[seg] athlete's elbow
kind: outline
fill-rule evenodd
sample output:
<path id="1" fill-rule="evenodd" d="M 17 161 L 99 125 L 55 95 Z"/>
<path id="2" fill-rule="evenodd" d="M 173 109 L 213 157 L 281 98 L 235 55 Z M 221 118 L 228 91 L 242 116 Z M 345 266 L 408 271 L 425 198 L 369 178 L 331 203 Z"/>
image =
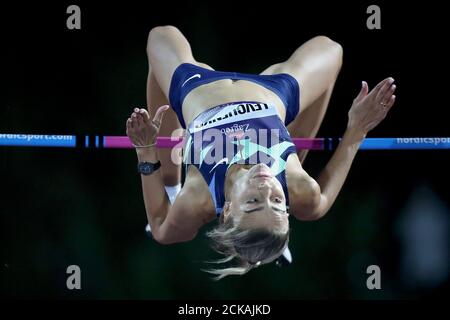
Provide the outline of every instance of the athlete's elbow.
<path id="1" fill-rule="evenodd" d="M 311 214 L 304 220 L 311 221 L 316 221 L 322 218 L 326 215 L 327 211 L 323 211 L 318 210 L 311 212 Z"/>
<path id="2" fill-rule="evenodd" d="M 305 214 L 303 220 L 310 221 L 315 221 L 321 219 L 328 211 L 329 207 L 328 202 L 328 198 L 323 194 L 322 194 L 319 186 L 316 182 L 311 191 L 310 202 L 307 210 L 307 214 Z"/>
<path id="3" fill-rule="evenodd" d="M 176 243 L 183 242 L 185 242 L 181 240 L 181 239 L 168 236 L 158 236 L 154 238 L 157 243 L 161 245 L 171 245 Z M 188 241 L 187 239 L 186 241 Z"/>
<path id="4" fill-rule="evenodd" d="M 196 237 L 196 233 L 187 235 L 185 234 L 167 234 L 159 233 L 155 235 L 154 234 L 154 239 L 158 244 L 163 245 L 170 245 L 178 243 L 188 242 L 192 240 Z"/>
<path id="5" fill-rule="evenodd" d="M 152 230 L 152 236 L 155 241 L 159 244 L 163 245 L 167 245 L 170 244 L 168 237 L 162 233 L 159 229 L 155 230 Z"/>

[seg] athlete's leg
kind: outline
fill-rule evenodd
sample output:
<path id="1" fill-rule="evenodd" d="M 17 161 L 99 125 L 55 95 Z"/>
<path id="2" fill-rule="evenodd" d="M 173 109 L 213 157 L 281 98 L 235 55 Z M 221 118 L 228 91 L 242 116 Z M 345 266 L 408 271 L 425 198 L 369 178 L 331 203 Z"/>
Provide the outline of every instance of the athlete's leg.
<path id="1" fill-rule="evenodd" d="M 161 166 L 163 181 L 165 186 L 175 186 L 181 183 L 181 148 L 176 149 L 157 149 L 158 155 L 161 162 Z M 151 70 L 151 65 L 149 65 L 149 72 L 147 82 L 147 104 L 151 118 L 152 120 L 158 107 L 169 104 L 166 97 L 162 91 Z M 158 136 L 170 137 L 174 134 L 181 137 L 183 136 L 183 131 L 175 112 L 170 108 L 165 112 Z"/>
<path id="2" fill-rule="evenodd" d="M 328 107 L 331 95 L 333 90 L 334 82 L 323 94 L 312 103 L 310 105 L 301 115 L 297 116 L 295 120 L 288 125 L 288 131 L 292 137 L 301 138 L 315 138 L 320 127 L 325 114 Z M 303 164 L 309 150 L 302 149 L 304 150 L 298 150 L 297 154 L 301 163 Z"/>
<path id="3" fill-rule="evenodd" d="M 268 74 L 287 73 L 291 75 L 298 81 L 300 88 L 300 111 L 295 120 L 288 125 L 288 129 L 292 137 L 299 137 L 312 138 L 316 135 L 325 114 L 331 95 L 334 85 L 342 64 L 342 47 L 337 43 L 324 36 L 318 36 L 308 41 L 296 50 L 287 61 L 273 65 L 261 73 Z M 298 153 L 300 160 L 303 162 L 307 154 L 308 150 L 300 150 Z"/>
<path id="4" fill-rule="evenodd" d="M 179 30 L 175 27 L 171 26 L 154 27 L 149 34 L 147 46 L 147 52 L 149 65 L 149 69 L 147 85 L 147 104 L 152 118 L 158 107 L 169 103 L 168 98 L 171 78 L 174 71 L 181 63 L 190 63 L 198 65 L 205 68 L 212 69 L 208 65 L 195 61 L 189 43 Z M 159 149 L 158 152 L 161 163 L 163 179 L 166 186 L 171 186 L 178 185 L 181 181 L 181 149 Z M 170 107 L 166 112 L 158 135 L 169 137 L 175 132 L 177 136 L 184 136 L 182 130 L 181 126 L 176 114 Z"/>
<path id="5" fill-rule="evenodd" d="M 191 48 L 189 43 L 182 33 L 175 27 L 171 26 L 160 26 L 152 29 L 149 34 L 147 46 L 147 52 L 150 64 L 152 65 L 152 71 L 162 91 L 167 98 L 169 95 L 170 83 L 175 70 L 181 63 L 190 63 L 209 68 L 207 65 L 197 62 L 193 57 Z"/>

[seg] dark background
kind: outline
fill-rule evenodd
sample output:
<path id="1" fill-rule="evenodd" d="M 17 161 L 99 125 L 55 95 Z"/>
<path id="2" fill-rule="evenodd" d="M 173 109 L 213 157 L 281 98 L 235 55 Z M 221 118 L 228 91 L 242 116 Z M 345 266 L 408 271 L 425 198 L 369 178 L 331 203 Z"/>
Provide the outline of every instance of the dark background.
<path id="1" fill-rule="evenodd" d="M 283 271 L 274 265 L 264 266 L 242 277 L 230 277 L 215 283 L 199 269 L 209 267 L 203 261 L 217 258 L 202 234 L 190 243 L 162 246 L 148 239 L 144 232 L 146 220 L 139 176 L 136 172 L 136 156 L 133 150 L 91 150 L 0 147 L 1 199 L 0 204 L 1 234 L 0 267 L 2 296 L 23 298 L 168 299 L 314 299 L 335 298 L 354 299 L 439 298 L 449 293 L 450 257 L 448 175 L 450 155 L 449 151 L 363 151 L 358 154 L 338 200 L 324 219 L 308 223 L 291 220 L 291 248 L 295 262 Z M 1 72 L 3 93 L 0 98 L 0 133 L 125 135 L 125 122 L 133 107 L 145 105 L 147 66 L 145 48 L 148 33 L 153 26 L 169 24 L 177 26 L 191 43 L 195 57 L 219 70 L 259 73 L 269 65 L 285 60 L 301 44 L 315 35 L 327 35 L 344 47 L 344 62 L 319 137 L 340 137 L 345 129 L 348 110 L 364 79 L 371 87 L 389 75 L 397 81 L 397 102 L 388 116 L 369 136 L 376 137 L 450 136 L 445 96 L 447 88 L 448 51 L 444 50 L 446 18 L 443 6 L 431 2 L 395 6 L 390 2 L 329 2 L 276 1 L 268 3 L 239 1 L 182 3 L 165 1 L 125 2 L 120 3 L 79 1 L 52 3 L 1 4 Z M 328 152 L 310 152 L 304 167 L 313 176 L 317 176 L 332 154 Z M 66 267 L 79 264 L 82 272 L 82 291 L 71 291 L 66 288 Z M 68 30 L 66 9 L 71 3 L 81 6 L 81 30 Z M 374 264 L 381 267 L 382 290 L 368 290 L 366 268 Z M 381 30 L 368 30 L 366 9 L 372 3 L 381 7 Z"/>

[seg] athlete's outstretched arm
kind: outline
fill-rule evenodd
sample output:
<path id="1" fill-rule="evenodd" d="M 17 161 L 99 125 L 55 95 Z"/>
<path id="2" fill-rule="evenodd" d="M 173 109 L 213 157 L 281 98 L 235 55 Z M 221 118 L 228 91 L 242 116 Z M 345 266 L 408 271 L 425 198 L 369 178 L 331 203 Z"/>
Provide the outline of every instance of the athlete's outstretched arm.
<path id="1" fill-rule="evenodd" d="M 396 87 L 393 83 L 395 79 L 387 78 L 381 82 L 368 94 L 368 84 L 363 82 L 361 90 L 359 94 L 355 99 L 348 115 L 349 117 L 347 128 L 338 147 L 314 184 L 313 188 L 316 192 L 313 192 L 314 203 L 310 208 L 309 212 L 303 212 L 298 218 L 302 220 L 315 220 L 324 216 L 333 204 L 344 183 L 356 154 L 362 141 L 366 136 L 368 132 L 374 128 L 383 120 L 395 101 L 394 91 Z"/>
<path id="2" fill-rule="evenodd" d="M 194 238 L 198 230 L 202 222 L 195 219 L 185 219 L 186 214 L 195 210 L 191 204 L 187 190 L 182 189 L 176 199 L 173 205 L 171 205 L 164 188 L 164 184 L 161 170 L 156 170 L 151 175 L 141 175 L 143 195 L 147 218 L 150 225 L 153 238 L 158 242 L 162 244 L 169 244 L 179 242 L 188 241 Z M 136 108 L 126 123 L 126 132 L 132 143 L 139 146 L 143 146 L 153 144 L 156 140 L 163 115 L 168 106 L 163 106 L 158 109 L 152 122 L 146 109 L 140 109 Z M 137 157 L 139 162 L 145 162 L 157 163 L 158 157 L 156 146 L 136 148 Z"/>

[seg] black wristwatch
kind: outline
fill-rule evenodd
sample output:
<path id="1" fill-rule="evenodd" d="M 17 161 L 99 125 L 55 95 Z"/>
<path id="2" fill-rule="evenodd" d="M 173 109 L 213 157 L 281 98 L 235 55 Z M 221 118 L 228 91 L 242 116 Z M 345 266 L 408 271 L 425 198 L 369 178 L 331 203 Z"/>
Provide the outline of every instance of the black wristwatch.
<path id="1" fill-rule="evenodd" d="M 139 162 L 138 165 L 138 172 L 143 175 L 149 175 L 153 173 L 155 171 L 159 169 L 161 165 L 160 161 L 156 162 L 157 163 L 152 163 L 144 161 L 145 162 Z"/>

